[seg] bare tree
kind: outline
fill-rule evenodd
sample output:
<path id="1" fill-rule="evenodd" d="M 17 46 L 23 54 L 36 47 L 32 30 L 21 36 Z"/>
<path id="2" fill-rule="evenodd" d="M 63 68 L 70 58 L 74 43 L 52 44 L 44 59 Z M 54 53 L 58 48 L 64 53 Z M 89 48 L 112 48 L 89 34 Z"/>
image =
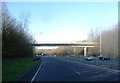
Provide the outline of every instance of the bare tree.
<path id="1" fill-rule="evenodd" d="M 3 57 L 21 57 L 25 56 L 23 57 L 28 57 L 32 56 L 32 46 L 30 45 L 31 43 L 30 33 L 29 35 L 27 31 L 29 30 L 26 30 L 25 32 L 25 28 L 27 28 L 27 23 L 26 19 L 24 23 L 23 21 L 24 25 L 23 27 L 23 24 L 21 22 L 17 21 L 14 17 L 10 15 L 8 10 L 7 7 L 6 3 L 3 3 L 2 6 L 2 16 L 1 14 L 2 18 L 2 34 L 3 38 L 2 36 L 3 46 L 2 44 L 3 48 Z"/>
<path id="2" fill-rule="evenodd" d="M 115 25 L 111 27 L 107 30 L 102 31 L 101 34 L 99 33 L 91 32 L 90 31 L 90 35 L 88 37 L 88 41 L 90 38 L 90 40 L 98 43 L 98 47 L 97 45 L 99 51 L 100 45 L 100 35 L 101 35 L 101 52 L 102 54 L 106 54 L 110 56 L 110 57 L 117 58 L 118 56 L 118 25 Z"/>

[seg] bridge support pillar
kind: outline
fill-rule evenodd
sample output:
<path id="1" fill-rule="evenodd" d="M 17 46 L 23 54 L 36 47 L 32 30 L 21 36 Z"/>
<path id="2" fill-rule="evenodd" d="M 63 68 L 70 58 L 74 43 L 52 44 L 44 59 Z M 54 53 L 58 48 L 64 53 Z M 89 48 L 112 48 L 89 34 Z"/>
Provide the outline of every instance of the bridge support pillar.
<path id="1" fill-rule="evenodd" d="M 84 47 L 84 56 L 86 56 L 87 48 L 88 47 Z"/>
<path id="2" fill-rule="evenodd" d="M 75 56 L 75 50 L 76 50 L 74 46 L 74 53 L 73 53 Z"/>
<path id="3" fill-rule="evenodd" d="M 35 58 L 36 57 L 35 52 L 35 46 L 33 46 L 33 58 Z"/>

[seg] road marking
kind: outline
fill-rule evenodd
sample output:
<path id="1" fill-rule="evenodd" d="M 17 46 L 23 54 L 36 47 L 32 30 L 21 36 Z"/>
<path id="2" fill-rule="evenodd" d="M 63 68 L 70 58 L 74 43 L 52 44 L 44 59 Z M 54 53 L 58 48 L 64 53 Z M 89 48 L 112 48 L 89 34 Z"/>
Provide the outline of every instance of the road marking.
<path id="1" fill-rule="evenodd" d="M 107 77 L 112 74 L 100 74 L 102 75 L 92 76 L 90 77 L 86 80 L 90 80 L 100 78 L 102 77 L 103 78 Z M 118 80 L 118 76 L 116 79 Z"/>
<path id="2" fill-rule="evenodd" d="M 80 72 L 76 72 L 74 73 L 80 74 Z"/>
<path id="3" fill-rule="evenodd" d="M 120 71 L 119 70 L 115 70 L 103 67 L 90 64 L 91 65 L 87 64 L 86 65 L 92 66 L 98 68 L 102 68 L 102 69 L 111 71 L 112 73 L 116 72 L 114 73 L 119 73 Z"/>
<path id="4" fill-rule="evenodd" d="M 81 73 L 75 70 L 72 71 L 76 73 L 76 74 L 80 74 Z"/>
<path id="5" fill-rule="evenodd" d="M 119 73 L 120 71 L 119 70 L 115 70 L 107 68 L 104 67 L 104 68 L 103 67 L 90 64 L 80 62 L 76 61 L 66 60 L 63 61 L 75 62 L 73 63 L 79 63 L 91 66 L 98 68 L 99 68 L 105 69 L 106 71 L 106 69 L 113 72 Z M 62 60 L 63 60 L 63 59 L 62 58 Z"/>
<path id="6" fill-rule="evenodd" d="M 31 83 L 32 83 L 37 75 L 43 64 L 41 61 L 41 64 L 38 69 L 37 71 L 30 82 Z"/>

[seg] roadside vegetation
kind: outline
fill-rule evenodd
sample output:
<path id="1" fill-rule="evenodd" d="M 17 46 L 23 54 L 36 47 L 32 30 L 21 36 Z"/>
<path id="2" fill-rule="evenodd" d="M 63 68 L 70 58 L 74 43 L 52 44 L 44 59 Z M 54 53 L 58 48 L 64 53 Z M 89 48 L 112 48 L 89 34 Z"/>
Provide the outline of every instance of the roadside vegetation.
<path id="1" fill-rule="evenodd" d="M 2 66 L 3 71 L 2 69 L 3 75 L 2 79 L 3 83 L 5 81 L 14 81 L 20 77 L 20 76 L 24 75 L 25 72 L 26 74 L 26 70 L 29 70 L 33 67 L 35 66 L 32 66 L 38 63 L 37 61 L 33 61 L 33 58 L 10 58 L 8 59 L 3 60 L 3 68 Z"/>
<path id="2" fill-rule="evenodd" d="M 2 9 L 0 18 L 1 16 L 2 20 L 2 27 L 0 29 L 2 32 L 2 79 L 3 83 L 5 81 L 14 81 L 20 76 L 27 71 L 34 65 L 38 62 L 33 59 L 33 46 L 32 48 L 31 43 L 33 43 L 33 41 L 34 41 L 32 36 L 28 29 L 29 28 L 28 25 L 29 24 L 28 15 L 23 13 L 20 15 L 20 19 L 17 19 L 12 16 L 9 11 L 7 7 L 7 3 L 3 2 L 2 5 Z"/>
<path id="3" fill-rule="evenodd" d="M 94 56 L 96 57 L 100 55 L 100 35 L 101 37 L 101 54 L 104 54 L 109 56 L 109 57 L 117 60 L 118 58 L 118 51 L 119 53 L 118 49 L 119 51 L 118 43 L 119 39 L 118 41 L 118 25 L 116 25 L 118 24 L 114 25 L 108 28 L 109 29 L 102 30 L 100 31 L 101 28 L 93 29 L 89 32 L 88 39 L 86 40 L 80 41 L 76 41 L 76 43 L 83 42 L 94 42 L 96 43 L 96 47 L 92 48 L 88 47 L 87 50 L 87 56 Z M 43 53 L 50 55 L 54 55 L 63 56 L 73 55 L 77 56 L 84 55 L 84 47 L 76 47 L 76 48 L 68 46 L 63 46 L 62 48 L 62 46 L 55 49 L 50 50 L 52 51 L 46 50 L 36 49 L 36 53 L 40 54 Z"/>
<path id="4" fill-rule="evenodd" d="M 83 51 L 84 48 L 79 47 L 75 48 L 70 46 L 63 46 L 59 47 L 55 49 L 50 50 L 38 49 L 34 50 L 36 51 L 36 54 L 43 54 L 41 53 L 45 54 L 52 55 L 64 56 L 69 55 L 69 56 L 72 55 L 77 55 L 75 56 L 83 55 L 83 53 L 84 49 Z"/>
<path id="5" fill-rule="evenodd" d="M 2 33 L 0 29 L 0 81 L 2 81 L 2 55 L 1 57 L 2 53 Z M 0 23 L 1 23 L 1 22 L 0 21 Z"/>
<path id="6" fill-rule="evenodd" d="M 108 29 L 107 30 L 99 31 L 99 29 L 93 30 L 91 30 L 90 34 L 89 32 L 89 36 L 88 40 L 94 42 L 98 43 L 97 44 L 97 50 L 99 50 L 100 48 L 100 37 L 101 35 L 101 54 L 105 54 L 112 58 L 117 59 L 118 59 L 118 28 L 119 28 L 117 24 L 113 26 L 112 26 Z"/>
<path id="7" fill-rule="evenodd" d="M 33 42 L 32 35 L 27 31 L 30 31 L 26 29 L 28 29 L 28 19 L 25 14 L 22 14 L 21 18 L 19 18 L 23 20 L 18 20 L 16 19 L 11 15 L 10 14 L 7 8 L 7 7 L 6 3 L 3 3 L 2 6 L 2 54 L 3 56 L 1 57 L 5 58 L 18 57 L 28 57 L 33 55 L 33 49 L 31 45 L 29 45 Z"/>

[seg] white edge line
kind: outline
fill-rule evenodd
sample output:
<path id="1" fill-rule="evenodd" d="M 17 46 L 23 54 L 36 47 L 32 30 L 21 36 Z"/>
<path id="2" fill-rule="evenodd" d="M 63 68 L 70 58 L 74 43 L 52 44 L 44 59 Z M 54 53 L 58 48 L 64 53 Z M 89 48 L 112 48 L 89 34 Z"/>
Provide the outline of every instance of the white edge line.
<path id="1" fill-rule="evenodd" d="M 83 64 L 95 67 L 104 69 L 109 70 L 114 72 L 118 72 L 116 73 L 120 72 L 119 70 L 115 70 L 103 67 L 90 64 L 84 63 L 81 64 Z M 68 61 L 77 63 L 81 63 L 82 62 L 75 61 L 65 60 L 63 61 Z"/>
<path id="2" fill-rule="evenodd" d="M 30 82 L 31 83 L 33 82 L 38 73 L 41 68 L 43 63 L 42 62 L 37 71 Z"/>

